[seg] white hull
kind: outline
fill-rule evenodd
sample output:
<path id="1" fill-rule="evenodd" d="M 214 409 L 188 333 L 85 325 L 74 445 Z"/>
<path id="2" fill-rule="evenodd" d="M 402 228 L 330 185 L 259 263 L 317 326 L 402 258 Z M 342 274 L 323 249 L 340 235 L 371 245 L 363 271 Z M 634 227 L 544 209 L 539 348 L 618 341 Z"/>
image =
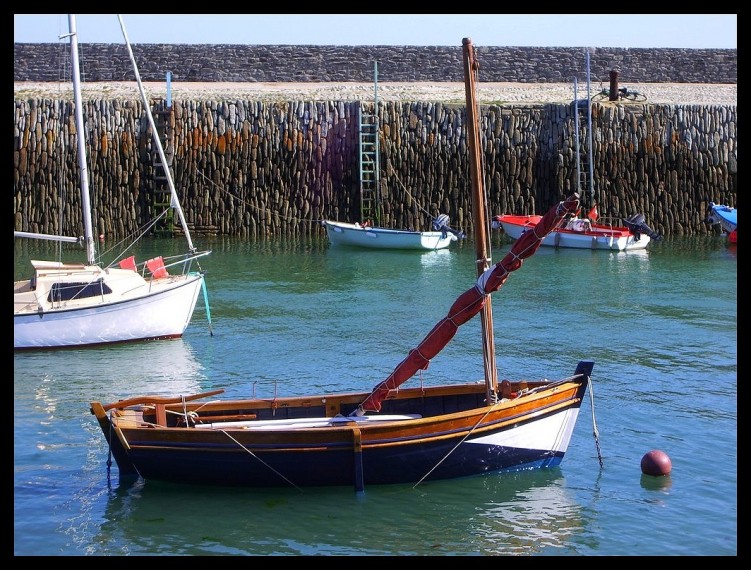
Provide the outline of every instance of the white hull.
<path id="1" fill-rule="evenodd" d="M 451 233 L 444 234 L 439 231 L 428 231 L 422 232 L 362 226 L 355 224 L 327 220 L 322 223 L 326 228 L 329 241 L 333 245 L 344 245 L 377 249 L 428 250 L 435 250 L 447 248 L 457 238 Z"/>
<path id="2" fill-rule="evenodd" d="M 479 444 L 514 449 L 542 450 L 550 452 L 551 456 L 558 455 L 563 456 L 567 451 L 579 413 L 579 407 L 566 409 L 550 416 L 542 418 L 532 422 L 522 424 L 513 429 L 475 438 L 467 438 L 466 444 Z"/>
<path id="3" fill-rule="evenodd" d="M 92 227 L 85 140 L 77 136 L 84 234 L 82 242 L 86 249 L 86 263 L 63 263 L 59 261 L 31 261 L 34 271 L 32 278 L 14 283 L 14 349 L 35 349 L 88 346 L 151 339 L 181 337 L 190 322 L 204 278 L 202 273 L 189 271 L 193 260 L 211 252 L 197 252 L 193 246 L 183 212 L 170 173 L 166 169 L 166 177 L 172 198 L 171 207 L 176 211 L 188 244 L 188 252 L 181 261 L 169 263 L 170 271 L 187 270 L 184 274 L 170 275 L 161 256 L 148 260 L 139 274 L 134 256 L 120 260 L 119 267 L 103 268 L 95 263 L 97 259 Z M 78 41 L 74 15 L 69 15 L 71 51 L 71 65 L 74 90 L 76 131 L 85 133 L 78 61 Z M 157 130 L 122 20 L 118 16 L 161 163 L 168 164 Z M 80 240 L 21 231 L 14 236 L 70 242 Z M 146 267 L 152 276 L 147 278 Z"/>
<path id="4" fill-rule="evenodd" d="M 146 280 L 136 271 L 112 268 L 104 270 L 96 266 L 54 264 L 58 269 L 42 270 L 43 262 L 33 262 L 37 268 L 35 282 L 21 281 L 14 283 L 14 349 L 31 349 L 73 347 L 182 336 L 190 321 L 203 281 L 203 274 L 196 273 Z M 53 285 L 95 283 L 100 277 L 111 292 L 87 297 L 53 301 L 50 294 Z"/>
<path id="5" fill-rule="evenodd" d="M 586 249 L 598 249 L 618 251 L 641 250 L 645 249 L 652 239 L 647 235 L 641 234 L 638 240 L 633 234 L 627 235 L 615 235 L 604 230 L 600 232 L 582 232 L 554 230 L 543 239 L 541 245 L 552 247 Z M 500 223 L 505 233 L 512 239 L 518 239 L 527 228 L 522 226 L 501 221 Z"/>

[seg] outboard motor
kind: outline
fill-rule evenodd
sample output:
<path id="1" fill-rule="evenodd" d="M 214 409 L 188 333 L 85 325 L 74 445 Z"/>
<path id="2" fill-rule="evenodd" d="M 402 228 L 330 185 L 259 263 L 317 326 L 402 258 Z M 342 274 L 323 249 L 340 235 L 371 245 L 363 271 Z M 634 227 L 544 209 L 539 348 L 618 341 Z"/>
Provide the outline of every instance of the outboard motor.
<path id="1" fill-rule="evenodd" d="M 441 231 L 444 239 L 448 233 L 452 234 L 458 239 L 463 239 L 465 236 L 464 232 L 452 229 L 448 226 L 450 219 L 447 214 L 441 214 L 435 218 L 432 223 L 432 226 L 435 231 Z"/>
<path id="2" fill-rule="evenodd" d="M 650 228 L 645 222 L 644 214 L 638 213 L 624 220 L 625 226 L 634 234 L 637 242 L 643 232 L 653 240 L 657 240 L 661 239 L 661 235 Z"/>
<path id="3" fill-rule="evenodd" d="M 709 204 L 709 208 L 710 212 L 707 217 L 707 223 L 711 225 L 718 224 L 720 223 L 720 220 L 718 216 L 716 216 L 714 208 L 715 208 L 715 206 L 714 202 L 710 202 Z"/>

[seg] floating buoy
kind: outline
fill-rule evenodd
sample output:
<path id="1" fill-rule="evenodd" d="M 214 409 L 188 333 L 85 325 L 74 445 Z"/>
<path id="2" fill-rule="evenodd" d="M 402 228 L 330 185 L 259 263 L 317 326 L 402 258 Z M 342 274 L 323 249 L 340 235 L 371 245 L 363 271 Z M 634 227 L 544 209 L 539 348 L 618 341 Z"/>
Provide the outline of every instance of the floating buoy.
<path id="1" fill-rule="evenodd" d="M 104 244 L 105 238 L 104 234 L 100 234 L 99 236 L 99 240 L 102 244 L 103 242 Z"/>
<path id="2" fill-rule="evenodd" d="M 641 464 L 642 473 L 648 475 L 657 477 L 667 475 L 671 472 L 672 466 L 671 460 L 667 454 L 660 450 L 651 450 L 642 457 Z"/>

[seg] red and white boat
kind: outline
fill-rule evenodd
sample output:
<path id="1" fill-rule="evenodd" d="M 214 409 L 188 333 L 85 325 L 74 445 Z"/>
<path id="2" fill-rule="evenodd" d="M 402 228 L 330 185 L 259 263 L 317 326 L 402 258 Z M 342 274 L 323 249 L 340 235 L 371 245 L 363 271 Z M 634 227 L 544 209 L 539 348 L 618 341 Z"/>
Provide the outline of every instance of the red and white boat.
<path id="1" fill-rule="evenodd" d="M 584 249 L 599 249 L 615 251 L 642 250 L 646 248 L 650 241 L 660 239 L 660 235 L 647 225 L 642 214 L 636 214 L 625 220 L 620 224 L 609 223 L 598 219 L 597 206 L 594 205 L 586 218 L 575 217 L 563 220 L 560 226 L 551 231 L 542 241 L 541 246 Z M 501 230 L 512 239 L 517 240 L 527 231 L 535 227 L 542 217 L 541 215 L 522 215 L 504 214 L 495 216 L 492 221 L 492 228 Z"/>

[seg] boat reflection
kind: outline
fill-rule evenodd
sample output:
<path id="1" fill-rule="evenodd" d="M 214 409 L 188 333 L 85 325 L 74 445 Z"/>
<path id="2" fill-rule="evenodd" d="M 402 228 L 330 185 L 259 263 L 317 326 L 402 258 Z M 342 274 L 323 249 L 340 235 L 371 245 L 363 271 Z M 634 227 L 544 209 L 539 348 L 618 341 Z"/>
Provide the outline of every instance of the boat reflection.
<path id="1" fill-rule="evenodd" d="M 202 366 L 195 357 L 193 350 L 183 339 L 174 339 L 109 346 L 105 347 L 25 352 L 14 354 L 14 368 L 15 390 L 18 395 L 28 389 L 35 391 L 35 399 L 52 404 L 57 401 L 75 402 L 75 413 L 81 415 L 81 402 L 88 402 L 90 398 L 101 397 L 118 399 L 126 397 L 134 392 L 142 392 L 156 394 L 190 394 L 202 391 L 206 382 Z"/>
<path id="2" fill-rule="evenodd" d="M 420 256 L 420 262 L 423 267 L 436 267 L 447 266 L 451 264 L 453 259 L 455 259 L 457 254 L 449 249 L 442 249 L 421 253 Z"/>
<path id="3" fill-rule="evenodd" d="M 240 489 L 188 486 L 141 481 L 111 490 L 102 525 L 93 542 L 114 553 L 119 544 L 130 544 L 130 554 L 161 552 L 186 555 L 228 554 L 283 555 L 329 554 L 336 555 L 530 555 L 575 554 L 571 546 L 583 531 L 582 508 L 566 485 L 561 471 L 557 468 L 425 484 L 415 488 L 410 486 L 372 486 L 362 495 L 353 495 L 350 488 L 263 489 Z"/>

